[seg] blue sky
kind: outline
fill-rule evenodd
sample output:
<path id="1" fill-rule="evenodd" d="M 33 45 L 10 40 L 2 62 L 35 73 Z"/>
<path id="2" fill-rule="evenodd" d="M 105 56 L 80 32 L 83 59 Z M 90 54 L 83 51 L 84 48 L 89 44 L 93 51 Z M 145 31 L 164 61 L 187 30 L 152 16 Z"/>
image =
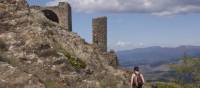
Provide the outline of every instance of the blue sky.
<path id="1" fill-rule="evenodd" d="M 200 13 L 199 15 L 200 9 L 200 0 L 140 0 L 142 1 L 134 0 L 109 0 L 111 1 L 105 0 L 69 0 L 72 6 L 73 14 L 73 31 L 81 35 L 87 42 L 92 43 L 92 21 L 91 23 L 93 17 L 104 16 L 108 16 L 108 44 L 109 48 L 117 50 L 123 50 L 137 48 L 153 46 L 173 47 L 181 45 L 200 45 Z M 45 6 L 50 5 L 56 5 L 59 0 L 29 0 L 29 4 L 34 5 L 41 5 Z M 65 1 L 67 0 L 60 0 Z"/>

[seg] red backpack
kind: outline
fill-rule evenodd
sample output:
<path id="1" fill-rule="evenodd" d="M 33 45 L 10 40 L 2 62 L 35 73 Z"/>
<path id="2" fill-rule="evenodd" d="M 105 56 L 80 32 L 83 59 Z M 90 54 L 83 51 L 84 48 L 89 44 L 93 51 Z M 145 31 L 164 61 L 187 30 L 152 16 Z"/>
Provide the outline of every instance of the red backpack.
<path id="1" fill-rule="evenodd" d="M 133 86 L 134 84 L 135 86 L 137 81 L 138 85 L 138 86 L 142 86 L 144 84 L 140 73 L 139 74 L 135 73 L 133 74 L 135 74 Z"/>

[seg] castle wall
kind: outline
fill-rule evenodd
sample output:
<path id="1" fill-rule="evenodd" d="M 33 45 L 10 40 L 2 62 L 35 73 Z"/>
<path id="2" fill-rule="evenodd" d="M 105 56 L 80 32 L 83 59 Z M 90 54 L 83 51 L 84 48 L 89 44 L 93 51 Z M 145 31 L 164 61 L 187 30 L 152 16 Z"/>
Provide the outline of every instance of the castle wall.
<path id="1" fill-rule="evenodd" d="M 66 27 L 68 30 L 68 31 L 72 31 L 72 18 L 71 11 L 71 7 L 68 3 L 64 2 L 60 2 L 58 6 L 52 7 L 47 7 L 45 8 L 53 11 L 58 15 L 59 19 L 59 24 L 62 26 Z"/>
<path id="2" fill-rule="evenodd" d="M 104 53 L 103 54 L 106 59 L 107 60 L 109 65 L 114 67 L 117 68 L 119 64 L 118 62 L 118 58 L 116 54 L 112 49 L 111 51 Z"/>
<path id="3" fill-rule="evenodd" d="M 58 19 L 58 23 L 62 26 L 66 27 L 68 30 L 68 31 L 72 31 L 72 17 L 71 13 L 72 15 L 71 11 L 71 7 L 69 3 L 63 2 L 59 2 L 59 5 L 57 6 L 47 7 L 43 7 L 33 6 L 32 8 L 36 9 L 40 9 L 42 11 L 47 10 L 51 10 L 52 11 L 57 15 Z M 50 18 L 49 16 L 48 19 Z M 52 18 L 53 20 L 53 17 Z"/>
<path id="4" fill-rule="evenodd" d="M 107 52 L 107 17 L 97 17 L 98 18 L 94 18 L 92 21 L 93 33 L 93 44 L 97 46 L 98 46 L 99 49 L 104 52 Z"/>

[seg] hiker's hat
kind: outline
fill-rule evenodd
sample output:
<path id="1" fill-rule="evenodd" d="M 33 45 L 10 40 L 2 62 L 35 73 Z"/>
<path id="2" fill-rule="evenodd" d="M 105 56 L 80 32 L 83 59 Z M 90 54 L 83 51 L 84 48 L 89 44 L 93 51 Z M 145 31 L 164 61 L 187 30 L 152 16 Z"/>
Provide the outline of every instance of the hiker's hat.
<path id="1" fill-rule="evenodd" d="M 134 71 L 139 71 L 139 67 L 137 66 L 135 66 L 134 69 Z"/>

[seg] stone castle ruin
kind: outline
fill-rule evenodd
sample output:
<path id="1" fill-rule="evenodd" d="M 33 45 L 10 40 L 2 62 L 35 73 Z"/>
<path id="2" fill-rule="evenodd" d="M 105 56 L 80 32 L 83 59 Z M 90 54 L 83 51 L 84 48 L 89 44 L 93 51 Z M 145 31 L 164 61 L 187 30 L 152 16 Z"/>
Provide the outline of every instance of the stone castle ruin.
<path id="1" fill-rule="evenodd" d="M 107 52 L 107 17 L 97 17 L 92 20 L 92 25 L 93 31 L 92 36 L 93 34 L 93 43 L 92 45 L 96 46 L 108 60 L 109 62 L 110 60 L 110 65 L 115 66 L 113 67 L 117 66 L 118 62 L 117 61 L 117 56 L 114 51 Z M 41 10 L 48 19 L 59 24 L 67 29 L 67 31 L 72 31 L 72 16 L 71 7 L 69 3 L 65 2 L 59 2 L 58 6 L 46 7 L 35 6 L 31 6 L 32 9 L 36 9 Z"/>
<path id="2" fill-rule="evenodd" d="M 32 7 L 30 8 L 37 9 L 41 10 L 48 19 L 61 25 L 62 26 L 67 28 L 69 30 L 67 31 L 72 31 L 72 18 L 71 11 L 71 7 L 68 3 L 64 2 L 59 2 L 58 6 L 46 7 L 34 6 L 30 6 Z"/>

